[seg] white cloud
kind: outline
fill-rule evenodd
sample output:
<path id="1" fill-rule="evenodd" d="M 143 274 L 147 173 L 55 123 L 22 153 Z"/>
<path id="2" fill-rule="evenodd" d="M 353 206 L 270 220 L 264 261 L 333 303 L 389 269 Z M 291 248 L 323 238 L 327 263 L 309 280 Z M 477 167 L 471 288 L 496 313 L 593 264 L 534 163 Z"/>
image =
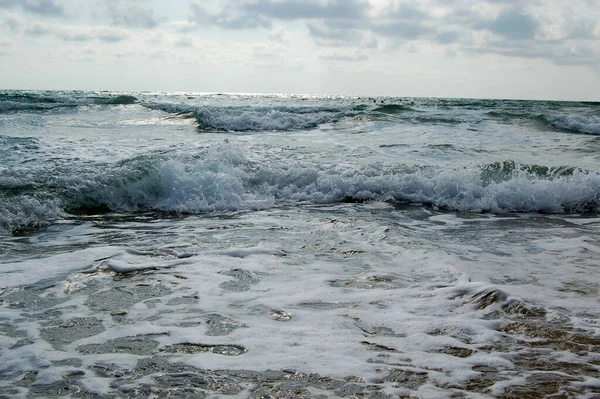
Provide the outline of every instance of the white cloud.
<path id="1" fill-rule="evenodd" d="M 368 59 L 368 56 L 363 52 L 359 50 L 353 49 L 322 49 L 317 54 L 318 58 L 322 60 L 345 61 L 349 61 L 353 62 L 360 61 L 364 61 Z"/>
<path id="2" fill-rule="evenodd" d="M 268 35 L 269 39 L 273 40 L 273 41 L 286 44 L 290 42 L 290 36 L 286 29 L 282 26 L 278 25 L 272 28 Z"/>

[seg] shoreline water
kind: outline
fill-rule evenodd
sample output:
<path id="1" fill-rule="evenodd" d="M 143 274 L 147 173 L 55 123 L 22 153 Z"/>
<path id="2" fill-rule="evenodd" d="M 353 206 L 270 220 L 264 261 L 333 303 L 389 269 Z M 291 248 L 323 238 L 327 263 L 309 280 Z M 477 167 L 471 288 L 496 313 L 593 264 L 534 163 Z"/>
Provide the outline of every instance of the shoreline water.
<path id="1" fill-rule="evenodd" d="M 102 99 L 85 92 L 39 92 L 15 102 L 0 95 L 0 229 L 1 272 L 0 297 L 0 397 L 190 397 L 404 397 L 595 397 L 600 385 L 600 325 L 598 312 L 600 232 L 599 116 L 594 105 L 539 102 L 523 107 L 510 101 L 474 102 L 421 99 L 408 106 L 392 99 L 383 108 L 365 98 L 276 98 L 261 96 L 203 96 L 199 99 L 177 94 L 117 93 Z"/>

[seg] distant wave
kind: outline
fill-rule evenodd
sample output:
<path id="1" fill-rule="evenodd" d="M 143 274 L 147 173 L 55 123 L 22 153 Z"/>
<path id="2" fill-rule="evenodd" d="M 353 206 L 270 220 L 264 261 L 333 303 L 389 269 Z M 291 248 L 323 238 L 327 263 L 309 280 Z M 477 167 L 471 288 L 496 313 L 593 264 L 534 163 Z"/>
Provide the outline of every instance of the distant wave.
<path id="1" fill-rule="evenodd" d="M 518 118 L 528 118 L 536 116 L 524 111 L 504 110 L 493 110 L 488 112 L 485 114 L 492 118 L 501 119 L 506 119 L 508 120 Z"/>
<path id="2" fill-rule="evenodd" d="M 112 96 L 92 98 L 92 99 L 95 104 L 116 105 L 127 105 L 136 103 L 139 100 L 135 96 L 129 95 L 115 95 L 117 96 Z"/>
<path id="3" fill-rule="evenodd" d="M 29 103 L 25 102 L 3 101 L 0 104 L 0 113 L 6 112 L 25 111 L 45 111 L 54 109 L 59 108 L 72 108 L 80 106 L 77 104 L 61 103 L 51 102 Z"/>
<path id="4" fill-rule="evenodd" d="M 388 114 L 393 114 L 402 113 L 408 111 L 414 111 L 416 110 L 412 108 L 405 105 L 399 104 L 387 104 L 379 106 L 372 110 L 372 112 L 378 112 Z"/>
<path id="5" fill-rule="evenodd" d="M 516 120 L 521 121 L 531 121 L 538 125 L 540 129 L 546 129 L 550 128 L 577 133 L 588 134 L 600 134 L 600 116 L 587 116 L 576 114 L 551 114 L 536 112 L 540 110 L 535 109 L 513 110 L 492 110 L 485 113 L 488 117 L 508 123 L 514 123 Z"/>
<path id="6" fill-rule="evenodd" d="M 92 93 L 68 92 L 0 92 L 0 113 L 5 112 L 21 112 L 26 111 L 30 112 L 41 111 L 45 111 L 63 108 L 74 108 L 82 106 L 101 105 L 127 105 L 136 103 L 138 100 L 135 96 L 124 94 L 104 94 L 100 95 Z"/>
<path id="7" fill-rule="evenodd" d="M 271 131 L 288 131 L 312 129 L 324 124 L 335 123 L 350 118 L 360 122 L 373 121 L 381 123 L 448 124 L 460 124 L 462 120 L 455 117 L 434 113 L 421 112 L 406 105 L 398 104 L 375 104 L 361 103 L 342 106 L 286 106 L 282 105 L 264 106 L 195 106 L 186 104 L 164 103 L 142 103 L 144 107 L 165 112 L 183 118 L 194 118 L 197 122 L 198 130 L 208 132 L 248 132 Z"/>
<path id="8" fill-rule="evenodd" d="M 196 118 L 199 131 L 226 131 L 235 132 L 278 131 L 288 131 L 310 129 L 326 123 L 334 123 L 346 116 L 357 115 L 356 111 L 349 107 L 299 106 L 286 106 L 280 105 L 264 106 L 193 106 L 182 104 L 151 104 L 143 104 L 148 108 L 159 110 L 187 118 Z"/>
<path id="9" fill-rule="evenodd" d="M 183 160 L 148 156 L 137 157 L 111 165 L 99 165 L 73 170 L 71 175 L 26 170 L 10 175 L 0 175 L 0 231 L 5 233 L 29 227 L 42 225 L 69 214 L 93 214 L 112 211 L 124 213 L 150 211 L 197 214 L 201 213 L 264 209 L 282 205 L 329 204 L 342 202 L 383 201 L 394 203 L 420 203 L 460 212 L 536 212 L 551 213 L 598 212 L 600 204 L 600 173 L 567 167 L 551 168 L 540 165 L 520 165 L 510 161 L 456 169 L 419 168 L 399 166 L 393 174 L 376 165 L 358 167 L 354 170 L 345 170 L 334 165 L 272 162 L 258 165 L 248 161 L 238 149 L 224 145 L 203 158 Z"/>
<path id="10" fill-rule="evenodd" d="M 579 133 L 592 134 L 600 134 L 600 116 L 585 116 L 573 114 L 569 114 L 567 115 L 556 115 L 546 116 L 545 118 L 550 125 L 556 128 L 568 130 Z"/>

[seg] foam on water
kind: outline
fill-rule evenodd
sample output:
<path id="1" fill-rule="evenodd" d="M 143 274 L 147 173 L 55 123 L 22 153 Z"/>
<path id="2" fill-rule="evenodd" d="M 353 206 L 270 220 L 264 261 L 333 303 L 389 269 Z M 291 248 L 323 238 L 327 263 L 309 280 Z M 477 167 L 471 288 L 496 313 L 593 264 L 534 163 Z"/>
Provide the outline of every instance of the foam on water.
<path id="1" fill-rule="evenodd" d="M 534 334 L 548 334 L 546 340 L 560 345 L 560 336 L 570 336 L 558 359 L 547 358 L 549 368 L 561 361 L 568 380 L 579 393 L 593 389 L 593 373 L 573 378 L 594 361 L 593 351 L 585 354 L 600 333 L 594 302 L 579 295 L 576 290 L 597 288 L 600 281 L 591 275 L 600 247 L 572 227 L 553 230 L 555 236 L 535 241 L 535 219 L 483 217 L 461 219 L 451 214 L 424 212 L 425 219 L 405 210 L 396 220 L 381 217 L 394 208 L 346 205 L 337 209 L 318 208 L 301 216 L 288 210 L 221 222 L 221 228 L 213 231 L 211 218 L 179 226 L 182 232 L 192 228 L 197 242 L 164 242 L 156 247 L 154 234 L 139 248 L 106 247 L 44 258 L 43 279 L 20 272 L 36 266 L 20 262 L 2 265 L 19 277 L 6 282 L 1 294 L 4 335 L 2 341 L 4 387 L 29 377 L 30 387 L 10 397 L 24 397 L 28 392 L 52 396 L 60 386 L 77 386 L 91 393 L 118 394 L 143 389 L 175 389 L 181 375 L 190 384 L 202 375 L 204 387 L 212 392 L 230 388 L 249 396 L 242 386 L 266 387 L 259 374 L 272 369 L 271 381 L 286 390 L 284 381 L 294 378 L 296 388 L 319 387 L 325 395 L 348 396 L 347 389 L 377 389 L 381 393 L 429 398 L 450 397 L 457 392 L 508 394 L 515 386 L 533 384 L 522 360 L 534 355 L 543 342 Z M 513 228 L 531 229 L 532 233 L 486 242 L 485 235 L 502 232 L 501 223 L 512 223 Z M 250 246 L 217 249 L 231 239 L 250 233 Z M 471 231 L 483 238 L 469 246 L 462 243 Z M 581 272 L 589 276 L 585 285 L 577 286 Z M 316 373 L 324 379 L 318 384 L 309 373 Z M 450 240 L 440 245 L 440 234 Z M 212 386 L 205 381 L 219 377 Z M 215 375 L 209 370 L 228 370 Z M 577 310 L 566 315 L 566 307 Z M 481 248 L 487 242 L 494 248 Z"/>

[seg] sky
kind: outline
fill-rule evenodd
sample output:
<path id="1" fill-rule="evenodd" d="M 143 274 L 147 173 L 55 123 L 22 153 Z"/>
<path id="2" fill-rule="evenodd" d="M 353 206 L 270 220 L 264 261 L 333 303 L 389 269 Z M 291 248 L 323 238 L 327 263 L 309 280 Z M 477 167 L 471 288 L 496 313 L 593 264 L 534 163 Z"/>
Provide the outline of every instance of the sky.
<path id="1" fill-rule="evenodd" d="M 318 94 L 384 96 L 503 98 L 600 101 L 600 0 L 220 0 L 0 0 L 0 89 L 42 89 Z"/>

